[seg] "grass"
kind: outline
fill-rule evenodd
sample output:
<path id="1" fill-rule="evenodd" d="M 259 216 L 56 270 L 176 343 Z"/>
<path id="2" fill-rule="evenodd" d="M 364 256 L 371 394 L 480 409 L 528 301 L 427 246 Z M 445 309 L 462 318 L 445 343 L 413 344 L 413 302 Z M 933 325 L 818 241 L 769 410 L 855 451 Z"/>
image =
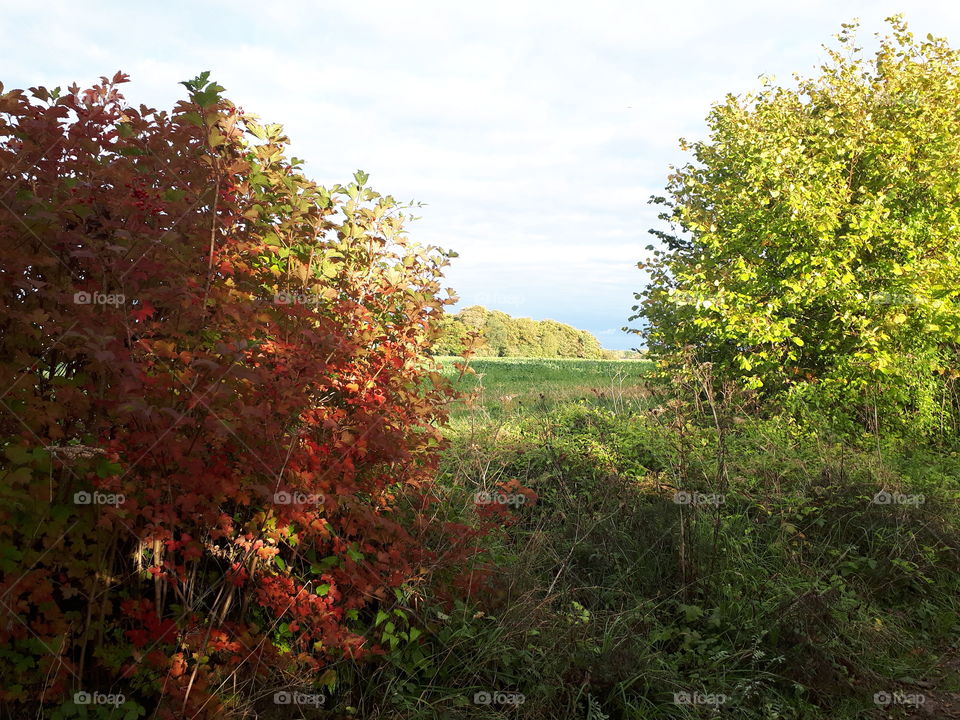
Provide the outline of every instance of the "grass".
<path id="1" fill-rule="evenodd" d="M 538 501 L 509 508 L 500 527 L 485 538 L 488 583 L 466 602 L 440 603 L 425 594 L 404 605 L 424 631 L 417 642 L 391 649 L 380 666 L 356 669 L 357 717 L 504 718 L 591 720 L 726 717 L 747 720 L 846 720 L 953 716 L 960 702 L 960 600 L 960 445 L 933 447 L 897 438 L 838 440 L 815 427 L 800 428 L 786 417 L 752 417 L 735 403 L 707 407 L 693 385 L 650 383 L 646 362 L 484 358 L 471 362 L 478 374 L 457 380 L 477 397 L 454 408 L 440 470 L 442 519 L 471 518 L 478 493 L 533 490 Z M 880 489 L 926 497 L 920 505 L 887 505 L 870 502 Z M 875 694 L 925 697 L 925 708 L 876 705 Z M 699 506 L 676 502 L 677 491 L 724 500 Z M 521 705 L 481 702 L 499 692 L 502 698 L 523 697 Z M 701 704 L 677 701 L 690 696 L 715 700 Z M 444 358 L 444 373 L 454 377 L 453 360 Z"/>
<path id="2" fill-rule="evenodd" d="M 451 379 L 459 390 L 474 396 L 451 407 L 451 419 L 457 424 L 479 410 L 492 417 L 501 417 L 523 409 L 545 409 L 555 407 L 565 402 L 581 400 L 604 406 L 612 406 L 638 400 L 642 393 L 642 383 L 653 364 L 645 360 L 589 360 L 569 358 L 473 358 L 468 365 L 474 373 L 461 376 L 453 364 L 461 359 L 453 357 L 438 357 L 445 376 Z"/>

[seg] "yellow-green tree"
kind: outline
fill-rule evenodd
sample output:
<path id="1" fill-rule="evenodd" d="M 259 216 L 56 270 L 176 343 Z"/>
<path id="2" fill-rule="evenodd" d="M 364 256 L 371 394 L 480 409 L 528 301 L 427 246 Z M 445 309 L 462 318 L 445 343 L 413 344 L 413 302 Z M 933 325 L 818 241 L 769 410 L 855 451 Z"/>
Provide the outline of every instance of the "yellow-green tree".
<path id="1" fill-rule="evenodd" d="M 677 360 L 687 348 L 697 360 L 713 362 L 718 377 L 732 377 L 764 393 L 841 410 L 869 406 L 890 418 L 906 419 L 929 429 L 956 417 L 956 401 L 943 378 L 956 378 L 960 316 L 960 60 L 944 40 L 930 36 L 918 43 L 899 17 L 890 18 L 891 34 L 879 38 L 879 49 L 869 58 L 855 42 L 855 25 L 845 25 L 819 76 L 796 79 L 795 86 L 779 86 L 767 79 L 757 95 L 730 96 L 709 113 L 709 139 L 682 146 L 694 159 L 670 175 L 661 218 L 670 222 L 670 231 L 651 231 L 664 242 L 647 265 L 651 280 L 634 308 L 647 323 L 643 333 L 651 351 L 667 362 Z"/>
<path id="2" fill-rule="evenodd" d="M 479 343 L 472 348 L 479 357 L 497 356 L 506 357 L 557 357 L 602 358 L 602 349 L 599 342 L 591 333 L 551 320 L 536 321 L 529 318 L 514 318 L 503 312 L 496 310 L 490 311 L 480 306 L 471 306 L 454 315 L 445 315 L 441 324 L 442 332 L 432 352 L 442 355 L 454 355 L 462 352 L 467 333 L 475 332 L 479 333 Z"/>

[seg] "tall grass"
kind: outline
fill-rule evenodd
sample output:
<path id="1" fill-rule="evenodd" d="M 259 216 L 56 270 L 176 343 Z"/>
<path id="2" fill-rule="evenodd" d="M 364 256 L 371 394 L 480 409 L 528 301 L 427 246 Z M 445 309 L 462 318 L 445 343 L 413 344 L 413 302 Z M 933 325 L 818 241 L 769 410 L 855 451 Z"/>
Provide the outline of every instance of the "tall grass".
<path id="1" fill-rule="evenodd" d="M 877 705 L 875 693 L 923 693 L 928 711 L 948 718 L 950 692 L 960 691 L 960 676 L 950 674 L 960 637 L 960 449 L 927 447 L 896 438 L 839 441 L 827 432 L 780 417 L 761 417 L 733 394 L 714 397 L 707 376 L 695 373 L 660 386 L 647 381 L 639 364 L 629 363 L 630 379 L 615 381 L 619 362 L 486 359 L 475 362 L 479 377 L 464 383 L 478 390 L 478 401 L 462 409 L 446 431 L 450 443 L 442 463 L 443 517 L 472 517 L 476 495 L 515 481 L 537 492 L 539 502 L 514 508 L 485 542 L 491 575 L 468 602 L 445 603 L 415 594 L 400 606 L 417 614 L 419 664 L 410 660 L 410 647 L 394 648 L 379 665 L 355 669 L 363 717 L 585 719 L 729 718 L 799 720 L 907 717 L 913 708 Z M 878 491 L 925 497 L 920 504 L 877 503 Z M 501 692 L 524 697 L 522 705 L 484 704 L 485 693 Z M 684 504 L 677 493 L 722 501 Z M 714 699 L 714 704 L 682 701 L 686 698 Z"/>

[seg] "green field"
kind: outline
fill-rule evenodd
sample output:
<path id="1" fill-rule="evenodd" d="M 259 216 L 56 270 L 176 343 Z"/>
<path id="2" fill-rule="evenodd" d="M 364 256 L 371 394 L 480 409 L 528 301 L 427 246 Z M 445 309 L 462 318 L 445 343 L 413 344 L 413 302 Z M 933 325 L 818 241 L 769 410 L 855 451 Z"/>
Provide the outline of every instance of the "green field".
<path id="1" fill-rule="evenodd" d="M 457 388 L 471 396 L 455 404 L 451 412 L 453 419 L 462 418 L 477 409 L 482 409 L 494 417 L 506 411 L 552 407 L 562 402 L 581 400 L 604 407 L 617 408 L 626 403 L 636 403 L 641 399 L 643 379 L 654 365 L 648 360 L 590 360 L 571 358 L 474 358 L 468 363 L 474 373 L 461 376 L 453 364 L 461 359 L 457 357 L 439 357 L 445 376 L 453 380 Z"/>

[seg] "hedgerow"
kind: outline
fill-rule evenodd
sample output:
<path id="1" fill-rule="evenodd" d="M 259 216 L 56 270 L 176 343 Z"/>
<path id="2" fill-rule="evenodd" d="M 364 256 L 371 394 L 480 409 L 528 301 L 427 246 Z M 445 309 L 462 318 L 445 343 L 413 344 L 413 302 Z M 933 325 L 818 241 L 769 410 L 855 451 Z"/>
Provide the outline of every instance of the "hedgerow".
<path id="1" fill-rule="evenodd" d="M 328 189 L 306 179 L 280 126 L 264 124 L 227 100 L 206 74 L 185 84 L 190 95 L 170 112 L 128 105 L 117 89 L 128 77 L 121 72 L 87 90 L 0 90 L 0 377 L 0 454 L 5 462 L 0 473 L 0 704 L 25 711 L 52 706 L 63 718 L 79 711 L 74 693 L 111 695 L 131 718 L 149 708 L 158 717 L 213 717 L 305 678 L 324 689 L 337 685 L 330 662 L 368 658 L 383 651 L 370 631 L 377 610 L 414 589 L 431 585 L 441 597 L 464 596 L 479 580 L 472 573 L 476 531 L 457 522 L 432 523 L 433 480 L 442 439 L 436 429 L 452 392 L 429 357 L 444 305 L 439 283 L 449 252 L 412 243 L 404 232 L 405 207 L 371 190 L 362 171 L 349 184 Z"/>

